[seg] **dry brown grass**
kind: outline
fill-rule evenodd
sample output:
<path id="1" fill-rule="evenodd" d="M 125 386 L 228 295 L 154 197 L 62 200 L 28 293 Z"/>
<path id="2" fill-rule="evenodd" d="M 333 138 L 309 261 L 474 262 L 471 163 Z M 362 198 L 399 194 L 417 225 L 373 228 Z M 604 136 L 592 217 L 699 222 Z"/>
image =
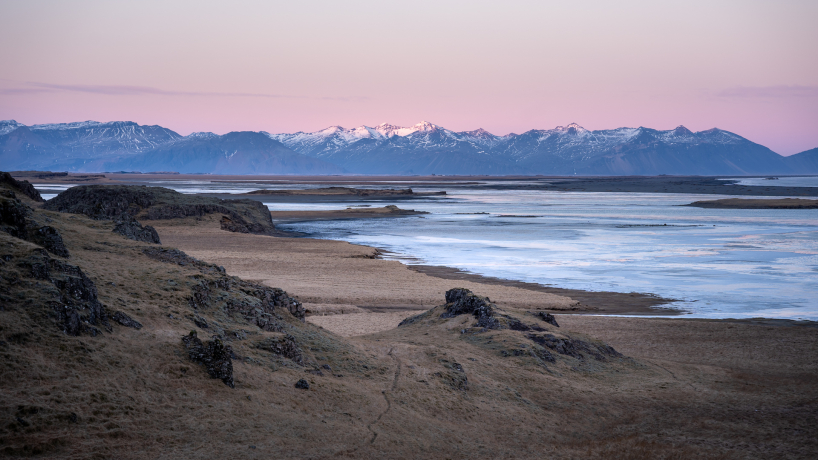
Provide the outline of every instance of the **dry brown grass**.
<path id="1" fill-rule="evenodd" d="M 428 321 L 345 340 L 312 324 L 293 327 L 312 365 L 303 367 L 253 347 L 260 340 L 278 335 L 246 326 L 247 338 L 233 337 L 236 389 L 231 389 L 187 359 L 180 338 L 194 327 L 187 299 L 196 269 L 152 261 L 140 253 L 144 246 L 111 233 L 108 223 L 49 213 L 72 254 L 70 262 L 78 265 L 95 281 L 103 302 L 145 324 L 141 331 L 121 327 L 97 337 L 63 335 L 43 312 L 35 291 L 25 291 L 24 298 L 0 313 L 0 453 L 48 458 L 520 458 L 813 458 L 818 448 L 818 372 L 814 359 L 818 344 L 818 329 L 704 321 L 558 316 L 561 328 L 546 327 L 553 333 L 607 342 L 630 358 L 601 361 L 557 356 L 557 362 L 544 365 L 529 356 L 511 353 L 527 343 L 518 331 L 461 334 L 473 320 L 466 316 Z M 271 270 L 260 277 L 258 264 L 246 273 L 306 298 L 327 299 L 338 285 L 332 276 L 341 264 L 319 243 L 303 240 L 290 243 L 271 238 L 269 244 L 254 245 Z M 392 298 L 373 288 L 393 305 L 413 304 L 432 296 L 428 276 L 392 281 Z M 229 245 L 220 252 L 208 242 L 219 236 L 202 229 L 202 251 L 190 254 L 227 266 L 228 272 L 242 273 L 244 262 L 232 258 Z M 31 250 L 31 245 L 0 234 L 0 253 Z M 348 257 L 347 270 L 377 270 L 381 261 Z M 305 372 L 322 363 L 332 366 L 321 375 Z M 312 385 L 306 392 L 293 387 L 301 377 Z M 513 291 L 497 291 L 491 298 L 501 303 Z M 175 241 L 170 227 L 165 227 L 162 241 Z M 533 324 L 520 310 L 508 309 L 509 313 Z M 338 304 L 358 294 L 337 295 Z M 348 244 L 350 255 L 365 250 Z M 232 331 L 242 325 L 223 321 Z M 463 376 L 454 370 L 453 363 L 462 365 Z M 229 235 L 244 245 L 244 235 Z M 468 389 L 457 387 L 465 375 Z M 471 289 L 485 293 L 476 282 Z M 295 279 L 313 273 L 308 281 Z"/>

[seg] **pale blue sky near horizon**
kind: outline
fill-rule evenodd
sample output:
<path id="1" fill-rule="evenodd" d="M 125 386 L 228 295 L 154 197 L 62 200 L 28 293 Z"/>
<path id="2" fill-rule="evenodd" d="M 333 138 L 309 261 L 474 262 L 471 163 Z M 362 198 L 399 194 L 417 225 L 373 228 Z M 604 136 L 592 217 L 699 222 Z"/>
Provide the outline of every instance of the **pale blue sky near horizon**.
<path id="1" fill-rule="evenodd" d="M 387 122 L 405 126 L 425 120 L 459 131 L 482 127 L 496 134 L 548 128 L 574 122 L 592 130 L 641 125 L 666 130 L 682 124 L 695 131 L 719 126 L 787 155 L 818 146 L 818 1 L 588 1 L 580 3 L 529 1 L 416 1 L 412 2 L 332 1 L 281 2 L 143 1 L 0 1 L 0 9 L 0 119 L 12 118 L 27 124 L 89 120 L 130 120 L 145 124 L 159 124 L 185 134 L 195 131 L 265 130 L 272 132 L 315 131 L 334 124 L 349 127 Z"/>

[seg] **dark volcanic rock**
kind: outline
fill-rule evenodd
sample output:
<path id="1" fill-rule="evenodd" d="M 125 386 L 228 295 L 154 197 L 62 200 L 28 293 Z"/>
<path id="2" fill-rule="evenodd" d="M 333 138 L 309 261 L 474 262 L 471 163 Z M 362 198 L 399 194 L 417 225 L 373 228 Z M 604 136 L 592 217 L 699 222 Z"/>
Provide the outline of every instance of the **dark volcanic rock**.
<path id="1" fill-rule="evenodd" d="M 544 347 L 550 348 L 558 353 L 580 359 L 583 358 L 575 345 L 575 341 L 570 339 L 562 339 L 550 334 L 545 334 L 540 336 L 532 334 L 527 337 L 534 342 Z"/>
<path id="2" fill-rule="evenodd" d="M 99 302 L 96 286 L 79 267 L 51 257 L 45 249 L 33 249 L 25 256 L 15 258 L 15 268 L 21 272 L 23 278 L 38 280 L 35 284 L 41 296 L 41 302 L 50 309 L 57 322 L 59 328 L 68 335 L 76 336 L 86 332 L 94 336 L 101 332 L 95 325 L 111 331 L 106 308 Z"/>
<path id="3" fill-rule="evenodd" d="M 135 219 L 131 216 L 124 214 L 116 223 L 116 224 L 112 232 L 120 234 L 132 240 L 158 244 L 161 244 L 158 234 L 154 228 L 150 226 L 143 226 Z"/>
<path id="4" fill-rule="evenodd" d="M 182 266 L 193 266 L 205 272 L 217 272 L 224 273 L 224 269 L 219 266 L 198 260 L 177 249 L 161 248 L 145 248 L 142 253 L 151 258 L 166 263 L 173 263 Z"/>
<path id="5" fill-rule="evenodd" d="M 5 191 L 6 193 L 0 194 L 0 229 L 17 238 L 26 239 L 26 234 L 27 218 L 30 214 L 30 210 L 17 198 L 13 192 Z"/>
<path id="6" fill-rule="evenodd" d="M 19 181 L 15 179 L 9 174 L 6 172 L 0 172 L 0 184 L 5 184 L 14 189 L 18 190 L 36 202 L 43 202 L 45 201 L 31 183 L 25 180 Z"/>
<path id="7" fill-rule="evenodd" d="M 295 383 L 295 388 L 300 389 L 309 390 L 310 386 L 308 382 L 304 379 L 300 379 Z"/>
<path id="8" fill-rule="evenodd" d="M 63 257 L 68 258 L 70 255 L 59 232 L 54 228 L 50 226 L 44 226 L 36 227 L 34 228 L 29 228 L 27 233 L 28 235 L 28 240 L 43 247 L 51 253 Z"/>
<path id="9" fill-rule="evenodd" d="M 225 345 L 219 338 L 215 337 L 211 340 L 203 343 L 197 336 L 196 331 L 192 331 L 189 335 L 183 337 L 182 339 L 188 352 L 189 358 L 194 361 L 203 364 L 211 378 L 216 378 L 220 379 L 229 387 L 234 388 L 233 369 L 231 357 L 232 349 L 229 345 Z"/>
<path id="10" fill-rule="evenodd" d="M 146 248 L 143 253 L 153 259 L 182 266 L 191 266 L 213 277 L 199 280 L 197 284 L 191 287 L 191 295 L 188 299 L 189 305 L 196 310 L 217 307 L 229 313 L 238 314 L 265 331 L 278 332 L 282 331 L 282 322 L 276 310 L 283 309 L 301 321 L 305 321 L 306 311 L 302 304 L 282 290 L 246 281 L 239 278 L 226 275 L 223 267 L 197 260 L 176 249 L 156 248 Z M 230 297 L 225 300 L 216 300 L 224 297 Z M 230 292 L 231 296 L 221 296 Z"/>
<path id="11" fill-rule="evenodd" d="M 561 354 L 574 357 L 579 359 L 583 359 L 581 352 L 587 353 L 595 359 L 599 361 L 606 361 L 606 356 L 613 357 L 622 357 L 622 355 L 609 345 L 590 343 L 582 340 L 567 338 L 559 338 L 550 334 L 545 334 L 541 336 L 530 334 L 528 338 L 541 346 L 549 348 Z"/>
<path id="12" fill-rule="evenodd" d="M 20 201 L 12 191 L 6 190 L 0 190 L 0 230 L 18 238 L 26 240 L 42 246 L 51 253 L 63 257 L 69 257 L 69 253 L 59 232 L 51 226 L 41 225 L 34 219 L 32 210 Z"/>
<path id="13" fill-rule="evenodd" d="M 44 209 L 61 212 L 81 214 L 96 220 L 111 220 L 125 214 L 135 217 L 142 209 L 153 205 L 155 201 L 154 195 L 148 187 L 142 186 L 126 186 L 114 185 L 108 186 L 88 185 L 73 187 L 59 194 L 44 205 Z"/>
<path id="14" fill-rule="evenodd" d="M 237 222 L 231 219 L 226 216 L 222 216 L 220 223 L 220 228 L 227 231 L 241 233 L 252 233 L 248 227 L 246 223 L 241 222 Z"/>
<path id="15" fill-rule="evenodd" d="M 453 317 L 462 314 L 472 314 L 478 320 L 476 326 L 486 329 L 500 329 L 502 326 L 495 316 L 494 307 L 489 298 L 476 295 L 467 289 L 461 288 L 456 288 L 446 291 L 446 308 L 441 317 L 446 318 Z"/>
<path id="16" fill-rule="evenodd" d="M 136 329 L 140 329 L 143 327 L 142 324 L 136 321 L 126 314 L 122 312 L 116 311 L 111 315 L 111 319 L 121 325 L 132 328 Z"/>
<path id="17" fill-rule="evenodd" d="M 547 323 L 551 324 L 557 327 L 559 327 L 558 323 L 553 315 L 542 311 L 539 311 L 531 313 L 536 317 Z"/>
<path id="18" fill-rule="evenodd" d="M 246 199 L 229 200 L 193 195 L 186 195 L 166 188 L 156 187 L 111 185 L 84 185 L 70 188 L 47 202 L 44 208 L 55 211 L 82 214 L 96 220 L 113 220 L 125 215 L 133 218 L 138 215 L 150 220 L 161 220 L 192 217 L 201 217 L 208 214 L 223 214 L 231 223 L 224 228 L 229 231 L 269 235 L 277 234 L 267 207 L 259 201 Z"/>
<path id="19" fill-rule="evenodd" d="M 291 360 L 296 363 L 303 366 L 304 364 L 304 359 L 302 350 L 298 345 L 294 337 L 288 334 L 282 337 L 266 339 L 256 345 L 257 348 L 268 351 Z"/>

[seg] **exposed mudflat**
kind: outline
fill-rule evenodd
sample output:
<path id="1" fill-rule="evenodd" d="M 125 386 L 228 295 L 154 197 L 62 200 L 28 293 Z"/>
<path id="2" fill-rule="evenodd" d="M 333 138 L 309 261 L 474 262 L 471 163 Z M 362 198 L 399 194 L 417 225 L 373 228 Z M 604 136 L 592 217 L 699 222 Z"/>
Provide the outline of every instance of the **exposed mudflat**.
<path id="1" fill-rule="evenodd" d="M 783 199 L 735 199 L 727 199 L 700 201 L 694 202 L 686 206 L 717 209 L 818 209 L 818 200 L 785 198 Z"/>

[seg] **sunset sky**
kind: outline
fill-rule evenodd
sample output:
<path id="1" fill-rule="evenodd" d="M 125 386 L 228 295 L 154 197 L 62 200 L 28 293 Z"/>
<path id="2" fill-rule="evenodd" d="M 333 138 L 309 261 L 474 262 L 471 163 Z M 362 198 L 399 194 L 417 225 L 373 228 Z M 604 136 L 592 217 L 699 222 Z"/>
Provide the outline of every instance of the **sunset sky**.
<path id="1" fill-rule="evenodd" d="M 206 2 L 18 1 L 0 0 L 0 119 L 13 119 L 26 124 L 95 120 L 126 120 L 165 126 L 183 134 L 198 131 L 264 130 L 271 132 L 315 131 L 334 124 L 349 127 L 383 123 L 409 125 L 425 120 L 459 131 L 482 127 L 496 134 L 551 128 L 573 122 L 594 130 L 636 125 L 666 130 L 682 124 L 695 131 L 717 127 L 730 130 L 787 156 L 818 145 L 818 1 L 586 1 L 582 2 L 512 1 L 328 1 L 280 2 L 258 1 Z"/>

